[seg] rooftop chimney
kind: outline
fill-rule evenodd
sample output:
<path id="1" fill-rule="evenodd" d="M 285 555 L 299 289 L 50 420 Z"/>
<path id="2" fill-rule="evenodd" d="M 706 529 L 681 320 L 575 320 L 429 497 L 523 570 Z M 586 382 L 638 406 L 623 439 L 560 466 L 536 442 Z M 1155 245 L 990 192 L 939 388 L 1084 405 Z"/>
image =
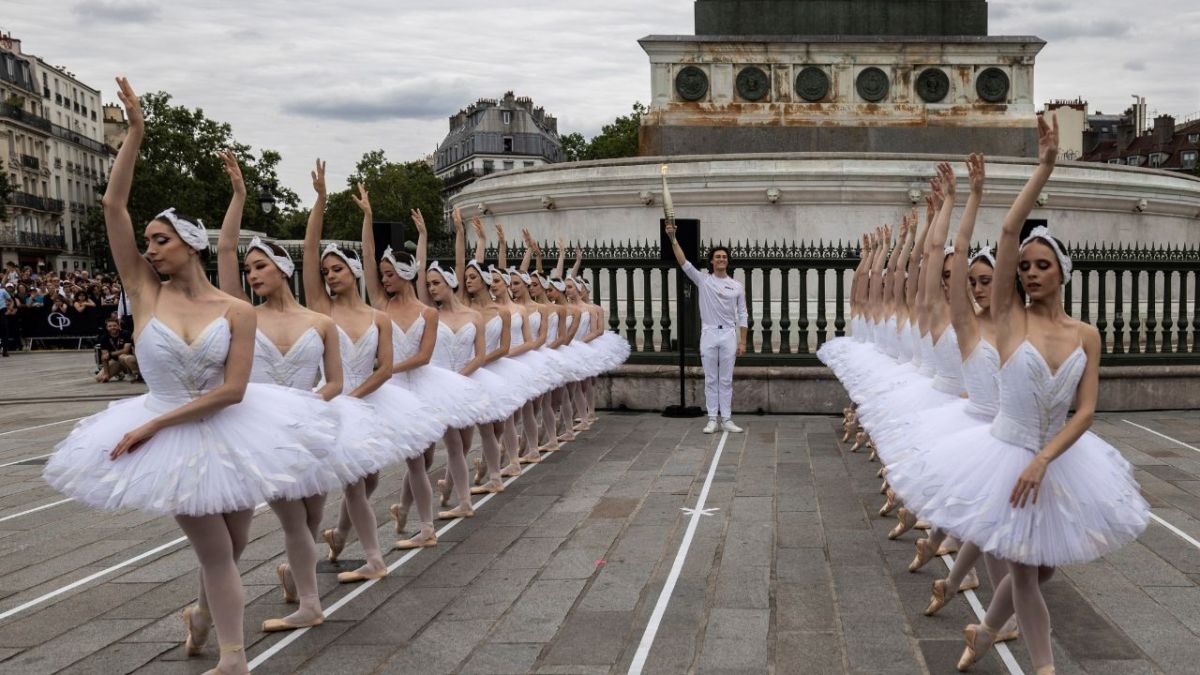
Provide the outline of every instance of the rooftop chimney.
<path id="1" fill-rule="evenodd" d="M 1158 145 L 1165 145 L 1171 142 L 1175 133 L 1175 119 L 1170 115 L 1163 114 L 1155 118 L 1153 130 L 1154 142 Z"/>

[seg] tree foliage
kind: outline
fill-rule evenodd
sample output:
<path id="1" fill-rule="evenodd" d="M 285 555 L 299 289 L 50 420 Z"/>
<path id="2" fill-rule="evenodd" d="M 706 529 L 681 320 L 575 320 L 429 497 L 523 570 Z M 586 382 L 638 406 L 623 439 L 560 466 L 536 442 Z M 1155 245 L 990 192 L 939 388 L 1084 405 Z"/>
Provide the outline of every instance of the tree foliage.
<path id="1" fill-rule="evenodd" d="M 603 126 L 601 132 L 589 140 L 585 140 L 582 134 L 575 132 L 561 137 L 564 153 L 568 161 L 596 160 L 637 156 L 640 123 L 648 108 L 640 102 L 635 102 L 630 114 L 618 117 L 612 122 Z"/>
<path id="2" fill-rule="evenodd" d="M 7 205 L 11 196 L 12 186 L 6 173 L 0 172 L 0 209 Z M 0 219 L 3 219 L 4 214 L 0 210 Z"/>

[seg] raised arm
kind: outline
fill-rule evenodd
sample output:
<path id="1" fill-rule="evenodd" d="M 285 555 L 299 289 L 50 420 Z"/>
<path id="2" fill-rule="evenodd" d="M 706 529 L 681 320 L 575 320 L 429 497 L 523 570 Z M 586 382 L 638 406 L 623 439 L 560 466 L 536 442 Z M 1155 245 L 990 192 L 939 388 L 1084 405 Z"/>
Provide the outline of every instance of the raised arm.
<path id="1" fill-rule="evenodd" d="M 497 267 L 501 270 L 507 270 L 506 239 L 502 226 L 497 222 L 495 226 L 498 238 Z"/>
<path id="2" fill-rule="evenodd" d="M 676 238 L 676 226 L 673 220 L 668 220 L 665 224 L 665 231 L 667 235 L 677 262 L 681 266 L 685 266 L 688 262 L 686 257 Z M 561 266 L 562 256 L 560 252 L 560 264 Z"/>
<path id="3" fill-rule="evenodd" d="M 241 270 L 238 262 L 237 251 L 241 222 L 246 196 L 246 189 L 241 171 L 235 155 L 229 149 L 217 153 L 223 163 L 223 167 L 230 179 L 233 193 L 222 224 L 217 246 L 218 278 L 220 290 L 239 299 L 250 301 L 243 290 Z"/>
<path id="4" fill-rule="evenodd" d="M 418 232 L 416 263 L 417 271 L 416 288 L 418 299 L 423 303 L 431 307 L 435 305 L 426 285 L 427 273 L 428 235 L 423 215 L 419 209 L 413 209 L 411 213 L 412 220 Z"/>
<path id="5" fill-rule="evenodd" d="M 351 197 L 363 213 L 361 233 L 362 259 L 368 297 L 371 305 L 378 309 L 386 307 L 388 298 L 381 282 L 378 264 L 378 256 L 375 247 L 373 224 L 373 212 L 368 192 L 362 183 L 357 183 L 357 194 L 351 193 Z"/>
<path id="6" fill-rule="evenodd" d="M 471 224 L 476 234 L 476 242 L 474 256 L 474 260 L 482 265 L 485 261 L 486 241 L 486 233 L 480 217 L 477 215 L 472 218 Z"/>
<path id="7" fill-rule="evenodd" d="M 330 302 L 323 283 L 320 264 L 321 254 L 320 244 L 323 228 L 323 217 L 327 199 L 325 177 L 325 162 L 317 158 L 311 178 L 316 197 L 308 219 L 303 247 L 302 277 L 307 307 L 327 315 L 330 309 Z"/>
<path id="8" fill-rule="evenodd" d="M 1059 127 L 1056 115 L 1052 117 L 1052 126 L 1047 123 L 1044 116 L 1039 115 L 1037 120 L 1039 141 L 1039 164 L 1014 202 L 1004 220 L 996 251 L 996 266 L 992 287 L 993 298 L 1009 298 L 1015 291 L 1020 253 L 1020 232 L 1055 167 L 1059 144 Z M 1012 325 L 1013 306 L 1005 301 L 993 306 L 992 311 L 997 330 L 997 341 L 1003 357 L 1012 334 L 1024 335 L 1025 329 L 1023 320 L 1019 326 Z"/>
<path id="9" fill-rule="evenodd" d="M 908 263 L 908 273 L 905 285 L 905 301 L 910 313 L 915 311 L 917 304 L 921 265 L 924 255 L 924 247 L 932 221 L 936 214 L 932 195 L 926 195 L 927 209 L 927 217 L 926 226 L 922 228 L 918 236 Z M 912 227 L 916 227 L 915 221 Z"/>
<path id="10" fill-rule="evenodd" d="M 968 273 L 970 247 L 978 211 L 983 195 L 985 179 L 985 169 L 984 156 L 972 153 L 968 158 L 967 165 L 970 187 L 970 192 L 955 240 L 956 255 L 952 258 L 949 284 L 950 292 L 950 318 L 956 334 L 962 357 L 965 361 L 979 340 L 979 332 L 972 300 L 969 291 Z"/>
<path id="11" fill-rule="evenodd" d="M 897 264 L 894 281 L 892 288 L 892 302 L 897 309 L 903 307 L 907 310 L 905 302 L 907 266 L 911 257 L 916 237 L 916 227 L 915 218 L 909 217 L 904 220 L 902 227 L 902 237 L 901 254 Z"/>
<path id="12" fill-rule="evenodd" d="M 577 242 L 575 246 L 576 259 L 571 271 L 570 276 L 577 278 L 581 272 L 582 266 L 582 252 L 581 247 Z"/>
<path id="13" fill-rule="evenodd" d="M 956 202 L 956 179 L 948 162 L 938 165 L 939 185 L 943 200 L 927 239 L 925 249 L 927 273 L 923 277 L 921 281 L 924 290 L 918 310 L 920 320 L 932 322 L 937 318 L 932 313 L 941 309 L 946 299 L 941 291 L 943 253 L 948 235 L 949 221 Z"/>
<path id="14" fill-rule="evenodd" d="M 536 245 L 528 231 L 529 230 L 521 230 L 526 246 L 519 269 L 523 273 L 528 273 L 533 253 L 536 247 Z M 538 270 L 540 273 L 540 255 L 539 260 Z"/>
<path id="15" fill-rule="evenodd" d="M 466 248 L 464 227 L 460 209 L 456 208 L 453 212 L 453 220 L 455 228 L 455 271 L 461 281 L 455 292 L 457 296 L 460 300 L 464 300 L 466 296 L 465 285 L 465 252 Z"/>
<path id="16" fill-rule="evenodd" d="M 561 236 L 557 240 L 558 254 L 556 266 L 553 274 L 555 278 L 562 279 L 564 274 L 565 252 L 565 239 Z"/>
<path id="17" fill-rule="evenodd" d="M 153 294 L 150 300 L 152 304 L 160 284 L 158 274 L 150 264 L 139 252 L 131 217 L 128 211 L 128 203 L 136 161 L 145 131 L 145 122 L 138 97 L 124 76 L 116 79 L 118 87 L 118 96 L 125 108 L 128 122 L 128 132 L 115 160 L 102 202 L 106 231 L 112 255 L 125 290 L 135 299 L 143 293 Z"/>

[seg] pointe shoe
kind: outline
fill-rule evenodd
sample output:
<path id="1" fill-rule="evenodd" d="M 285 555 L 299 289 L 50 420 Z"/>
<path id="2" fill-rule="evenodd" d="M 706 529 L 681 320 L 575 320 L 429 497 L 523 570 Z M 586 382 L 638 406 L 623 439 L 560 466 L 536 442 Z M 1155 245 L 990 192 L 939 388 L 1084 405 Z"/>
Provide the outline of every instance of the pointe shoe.
<path id="1" fill-rule="evenodd" d="M 542 459 L 540 455 L 529 453 L 531 454 L 522 455 L 518 457 L 517 461 L 521 464 L 534 464 L 539 463 Z"/>
<path id="2" fill-rule="evenodd" d="M 499 493 L 504 491 L 505 487 L 503 483 L 499 481 L 494 482 L 490 481 L 489 482 L 479 486 L 472 487 L 470 491 L 471 495 Z"/>
<path id="3" fill-rule="evenodd" d="M 505 467 L 501 472 L 501 477 L 503 478 L 519 476 L 522 474 L 522 470 L 520 466 L 519 462 L 513 462 Z M 444 506 L 449 504 L 443 503 Z"/>
<path id="4" fill-rule="evenodd" d="M 338 532 L 336 528 L 329 528 L 322 532 L 323 538 L 328 547 L 327 559 L 331 562 L 336 562 L 346 544 L 344 537 L 340 542 L 338 539 Z"/>
<path id="5" fill-rule="evenodd" d="M 976 663 L 984 657 L 994 642 L 995 635 L 985 624 L 970 624 L 964 630 L 964 638 L 966 642 L 966 646 L 956 666 L 957 670 L 961 672 L 967 671 Z M 979 643 L 980 636 L 986 641 L 986 646 L 980 648 Z"/>
<path id="6" fill-rule="evenodd" d="M 473 461 L 474 470 L 475 470 L 473 481 L 474 485 L 481 485 L 486 478 L 487 473 L 483 465 L 482 459 L 476 457 Z"/>
<path id="7" fill-rule="evenodd" d="M 401 504 L 393 504 L 389 507 L 389 511 L 395 522 L 396 533 L 401 534 L 405 531 L 408 514 L 408 509 L 403 508 Z"/>
<path id="8" fill-rule="evenodd" d="M 888 481 L 884 480 L 881 485 L 879 490 L 879 494 L 886 494 L 889 487 Z"/>
<path id="9" fill-rule="evenodd" d="M 1015 615 L 1008 620 L 1003 628 L 999 631 L 995 640 L 996 643 L 1011 641 L 1018 639 L 1020 635 Z"/>
<path id="10" fill-rule="evenodd" d="M 926 521 L 917 519 L 913 527 L 915 529 L 926 531 L 930 530 L 932 526 Z"/>
<path id="11" fill-rule="evenodd" d="M 440 506 L 449 506 L 451 494 L 449 483 L 443 479 L 439 479 L 436 484 L 436 486 L 440 496 Z"/>
<path id="12" fill-rule="evenodd" d="M 282 563 L 277 566 L 277 576 L 280 582 L 283 592 L 284 602 L 288 604 L 294 604 L 298 602 L 298 597 L 294 588 L 294 584 L 290 580 L 290 566 L 286 563 Z"/>
<path id="13" fill-rule="evenodd" d="M 200 655 L 204 650 L 213 623 L 209 612 L 200 608 L 199 606 L 194 605 L 184 608 L 182 616 L 187 632 L 187 637 L 185 641 L 185 654 L 190 657 Z M 198 617 L 206 617 L 208 621 L 204 628 L 199 628 L 195 619 Z"/>
<path id="14" fill-rule="evenodd" d="M 924 616 L 933 616 L 948 603 L 950 598 L 947 592 L 947 585 L 945 579 L 938 579 L 933 582 L 930 602 L 924 612 Z"/>
<path id="15" fill-rule="evenodd" d="M 914 527 L 916 520 L 916 516 L 906 508 L 901 507 L 897 513 L 899 523 L 889 532 L 888 537 L 891 540 L 895 540 Z"/>
<path id="16" fill-rule="evenodd" d="M 385 566 L 381 571 L 375 572 L 368 572 L 364 573 L 357 571 L 352 571 L 342 572 L 337 575 L 337 579 L 339 583 L 354 583 L 363 581 L 383 578 L 388 575 L 388 571 Z"/>
<path id="17" fill-rule="evenodd" d="M 886 517 L 899 505 L 894 490 L 889 488 L 886 492 L 887 500 L 878 512 L 880 517 Z"/>
<path id="18" fill-rule="evenodd" d="M 315 618 L 307 622 L 299 623 L 292 623 L 287 621 L 286 618 L 274 619 L 269 619 L 264 621 L 261 628 L 263 633 L 280 632 L 294 630 L 311 627 L 320 626 L 324 621 L 324 615 L 320 614 Z"/>
<path id="19" fill-rule="evenodd" d="M 573 432 L 568 432 L 558 435 L 557 440 L 561 443 L 568 443 L 573 442 L 577 439 Z"/>
<path id="20" fill-rule="evenodd" d="M 202 675 L 249 675 L 249 669 L 243 669 L 236 671 L 230 671 L 222 670 L 218 664 L 218 667 L 204 672 Z M 244 652 L 244 645 L 240 644 L 236 645 L 231 645 L 220 647 L 220 654 L 224 655 L 233 653 Z"/>
<path id="21" fill-rule="evenodd" d="M 1035 672 L 1035 675 L 1055 675 L 1055 667 L 1052 665 L 1047 665 L 1037 669 Z"/>
<path id="22" fill-rule="evenodd" d="M 936 556 L 933 552 L 931 544 L 927 538 L 918 539 L 915 545 L 916 549 L 916 555 L 909 565 L 908 570 L 911 574 L 919 570 Z"/>
<path id="23" fill-rule="evenodd" d="M 855 441 L 850 450 L 850 452 L 857 452 L 863 447 L 865 438 L 866 436 L 864 432 L 860 431 L 855 434 Z"/>
<path id="24" fill-rule="evenodd" d="M 420 534 L 425 537 L 422 539 L 413 538 L 400 540 L 395 543 L 395 548 L 399 550 L 407 550 L 437 546 L 438 540 L 431 523 L 423 524 Z"/>
<path id="25" fill-rule="evenodd" d="M 877 473 L 877 478 L 885 478 L 887 474 L 887 467 L 881 467 Z"/>
<path id="26" fill-rule="evenodd" d="M 871 451 L 868 457 L 868 462 L 875 462 L 879 461 L 877 451 L 873 445 L 869 445 Z"/>
<path id="27" fill-rule="evenodd" d="M 466 518 L 473 517 L 475 513 L 472 507 L 460 505 L 452 510 L 443 511 L 439 511 L 437 517 L 440 520 L 451 520 L 459 518 Z"/>
<path id="28" fill-rule="evenodd" d="M 954 537 L 947 537 L 937 551 L 937 555 L 939 556 L 957 553 L 959 549 L 959 543 Z"/>
<path id="29" fill-rule="evenodd" d="M 964 578 L 959 587 L 959 592 L 974 590 L 980 586 L 980 579 L 973 568 Z"/>
<path id="30" fill-rule="evenodd" d="M 544 454 L 560 451 L 561 447 L 558 443 L 556 438 L 553 442 L 549 442 L 545 444 L 538 447 L 538 452 Z"/>

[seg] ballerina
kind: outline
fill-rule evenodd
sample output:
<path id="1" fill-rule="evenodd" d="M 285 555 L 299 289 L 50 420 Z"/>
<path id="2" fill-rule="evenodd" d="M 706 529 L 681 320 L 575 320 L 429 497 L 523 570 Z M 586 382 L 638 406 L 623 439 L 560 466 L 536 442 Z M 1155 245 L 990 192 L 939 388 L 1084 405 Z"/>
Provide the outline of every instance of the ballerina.
<path id="1" fill-rule="evenodd" d="M 247 281 L 255 294 L 266 302 L 254 307 L 257 319 L 251 382 L 264 382 L 309 392 L 323 370 L 326 378 L 317 393 L 326 402 L 342 392 L 342 372 L 336 327 L 328 317 L 304 308 L 295 298 L 288 284 L 296 268 L 286 250 L 255 238 L 248 245 L 244 263 Z M 320 625 L 324 618 L 317 586 L 316 569 L 317 554 L 316 543 L 327 491 L 363 477 L 367 472 L 357 458 L 363 453 L 336 442 L 324 450 L 316 475 L 295 477 L 294 489 L 288 496 L 268 502 L 282 526 L 288 562 L 280 564 L 276 570 L 287 603 L 299 603 L 299 609 L 285 618 L 265 620 L 262 628 L 265 633 Z M 217 247 L 220 290 L 247 303 L 237 258 L 237 246 L 246 191 L 238 161 L 231 151 L 219 153 L 233 186 L 234 199 L 223 223 Z M 370 420 L 368 407 L 358 423 Z M 332 419 L 337 417 L 332 408 L 327 412 Z"/>
<path id="2" fill-rule="evenodd" d="M 337 527 L 324 530 L 323 535 L 329 549 L 328 560 L 336 561 L 345 545 L 351 527 L 356 531 L 366 556 L 365 564 L 356 570 L 338 573 L 339 583 L 351 583 L 385 577 L 387 573 L 378 539 L 376 517 L 367 499 L 378 483 L 378 473 L 392 464 L 423 457 L 424 450 L 444 433 L 445 425 L 439 423 L 435 410 L 422 403 L 408 391 L 389 383 L 392 371 L 392 324 L 387 315 L 368 306 L 360 295 L 358 284 L 363 274 L 362 263 L 331 243 L 322 251 L 320 244 L 326 200 L 325 163 L 318 159 L 311 177 L 317 197 L 308 220 L 304 242 L 303 278 L 306 300 L 310 309 L 330 317 L 338 329 L 343 367 L 344 388 L 350 398 L 362 399 L 376 408 L 376 418 L 384 427 L 387 453 L 374 458 L 369 475 L 344 486 L 344 511 Z M 357 204 L 366 210 L 360 196 L 353 196 Z M 342 396 L 333 401 L 342 406 Z"/>
<path id="3" fill-rule="evenodd" d="M 389 246 L 376 261 L 372 211 L 367 191 L 360 184 L 358 201 L 363 211 L 362 246 L 367 292 L 373 307 L 387 314 L 392 323 L 393 361 L 392 382 L 410 391 L 436 410 L 440 420 L 447 428 L 443 438 L 469 429 L 487 417 L 488 398 L 471 379 L 432 363 L 437 343 L 439 323 L 437 310 L 420 301 L 413 283 L 418 277 L 418 262 L 404 251 L 396 252 Z M 432 487 L 427 474 L 433 463 L 435 447 L 431 442 L 421 456 L 407 460 L 408 472 L 401 488 L 401 501 L 389 506 L 398 534 L 405 532 L 409 508 L 416 502 L 421 528 L 415 536 L 397 541 L 395 547 L 401 550 L 436 546 L 437 540 L 433 525 Z M 411 215 L 421 246 L 426 246 L 427 230 L 423 216 L 419 210 L 412 210 Z"/>
<path id="4" fill-rule="evenodd" d="M 243 640 L 244 593 L 236 560 L 246 545 L 255 505 L 291 496 L 294 477 L 312 475 L 319 461 L 312 449 L 329 447 L 335 440 L 321 399 L 314 394 L 249 382 L 256 329 L 256 312 L 246 303 L 219 291 L 207 280 L 203 264 L 209 252 L 209 237 L 201 222 L 169 208 L 146 225 L 146 254 L 139 254 L 127 205 L 137 156 L 145 134 L 145 121 L 137 95 L 125 78 L 117 78 L 118 95 L 126 111 L 129 130 L 116 159 L 102 203 L 110 247 L 135 317 L 140 368 L 150 392 L 115 404 L 77 424 L 48 461 L 44 476 L 49 484 L 77 501 L 107 510 L 130 508 L 172 515 L 189 540 L 201 566 L 200 604 L 182 612 L 188 632 L 185 650 L 189 656 L 201 653 L 211 627 L 216 625 L 221 655 L 214 673 L 248 673 Z"/>
<path id="5" fill-rule="evenodd" d="M 920 489 L 901 494 L 925 518 L 1008 565 L 1008 573 L 997 587 L 982 623 L 965 627 L 966 646 L 957 666 L 963 671 L 983 657 L 1014 610 L 1037 674 L 1054 673 L 1049 614 L 1040 588 L 1058 566 L 1095 560 L 1135 539 L 1148 524 L 1148 509 L 1127 462 L 1114 447 L 1088 432 L 1094 417 L 1099 385 L 1100 335 L 1095 328 L 1069 317 L 1063 309 L 1062 289 L 1073 268 L 1060 242 L 1041 226 L 1022 236 L 1022 226 L 1054 168 L 1058 153 L 1058 123 L 1038 116 L 1039 164 L 1004 220 L 997 246 L 992 298 L 1008 298 L 1019 281 L 1028 299 L 1026 304 L 992 302 L 996 347 L 1000 357 L 998 414 L 989 428 L 973 427 L 944 438 L 920 450 Z M 1073 401 L 1076 414 L 1067 419 Z"/>

